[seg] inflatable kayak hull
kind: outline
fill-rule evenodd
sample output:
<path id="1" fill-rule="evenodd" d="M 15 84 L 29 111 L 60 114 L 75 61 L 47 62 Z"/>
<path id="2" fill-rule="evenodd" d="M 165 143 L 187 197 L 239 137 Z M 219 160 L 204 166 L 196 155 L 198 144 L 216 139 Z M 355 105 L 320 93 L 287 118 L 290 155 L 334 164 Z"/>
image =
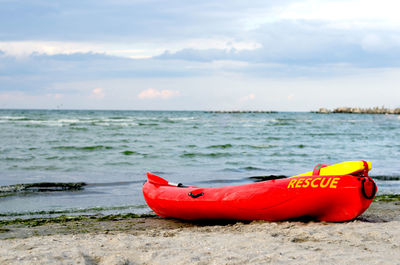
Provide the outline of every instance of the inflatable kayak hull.
<path id="1" fill-rule="evenodd" d="M 206 219 L 264 220 L 277 221 L 305 217 L 322 221 L 345 221 L 354 219 L 365 211 L 371 203 L 376 193 L 376 185 L 368 175 L 368 164 L 365 172 L 348 175 L 321 175 L 299 176 L 283 179 L 278 179 L 236 186 L 214 187 L 205 188 L 199 187 L 178 187 L 155 175 L 148 173 L 148 178 L 143 187 L 144 198 L 151 209 L 159 216 L 189 220 Z"/>

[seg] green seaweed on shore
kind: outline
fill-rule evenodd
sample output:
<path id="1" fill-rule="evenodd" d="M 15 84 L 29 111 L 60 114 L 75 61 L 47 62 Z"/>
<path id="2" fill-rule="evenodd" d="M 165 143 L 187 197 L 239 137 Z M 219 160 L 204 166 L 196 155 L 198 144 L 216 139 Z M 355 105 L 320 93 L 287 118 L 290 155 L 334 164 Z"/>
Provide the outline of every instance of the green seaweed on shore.
<path id="1" fill-rule="evenodd" d="M 115 221 L 132 218 L 140 218 L 149 217 L 153 217 L 156 215 L 152 214 L 140 214 L 129 213 L 125 214 L 107 215 L 105 216 L 97 217 L 96 220 L 101 221 Z"/>
<path id="2" fill-rule="evenodd" d="M 10 229 L 4 228 L 0 228 L 0 233 L 5 233 L 10 231 Z"/>
<path id="3" fill-rule="evenodd" d="M 79 209 L 61 210 L 42 211 L 22 212 L 16 212 L 0 213 L 0 217 L 9 217 L 20 216 L 39 215 L 46 215 L 61 214 L 82 213 L 94 212 L 109 211 L 116 210 L 137 209 L 147 208 L 147 205 L 129 205 L 128 206 L 124 206 L 102 207 L 96 207 Z"/>
<path id="4" fill-rule="evenodd" d="M 400 201 L 400 194 L 387 194 L 383 195 L 377 195 L 374 200 L 374 201 L 389 202 L 396 201 Z"/>
<path id="5" fill-rule="evenodd" d="M 34 227 L 49 224 L 54 224 L 56 223 L 61 224 L 69 222 L 78 221 L 90 220 L 95 221 L 116 221 L 120 220 L 136 218 L 155 217 L 155 214 L 137 214 L 129 213 L 127 214 L 121 214 L 101 216 L 99 215 L 87 215 L 69 216 L 63 215 L 55 217 L 43 218 L 33 218 L 25 219 L 19 218 L 11 220 L 0 220 L 0 229 L 5 229 L 1 226 L 17 225 L 21 225 L 29 227 Z"/>
<path id="6" fill-rule="evenodd" d="M 63 223 L 73 221 L 80 221 L 88 217 L 82 216 L 75 216 L 71 217 L 71 216 L 62 215 L 60 216 L 48 218 L 35 218 L 23 219 L 19 218 L 11 220 L 0 220 L 0 228 L 1 226 L 14 225 L 22 225 L 30 227 L 34 227 L 52 223 Z"/>

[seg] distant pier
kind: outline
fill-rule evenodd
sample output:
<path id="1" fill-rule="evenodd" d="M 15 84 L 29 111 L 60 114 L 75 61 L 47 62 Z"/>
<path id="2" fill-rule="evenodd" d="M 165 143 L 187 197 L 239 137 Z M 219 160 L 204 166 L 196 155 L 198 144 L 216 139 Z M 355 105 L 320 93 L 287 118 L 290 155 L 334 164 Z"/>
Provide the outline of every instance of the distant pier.
<path id="1" fill-rule="evenodd" d="M 261 110 L 213 110 L 209 111 L 206 111 L 206 113 L 277 113 L 277 111 Z"/>
<path id="2" fill-rule="evenodd" d="M 400 115 L 400 108 L 391 109 L 383 107 L 364 108 L 354 107 L 341 107 L 331 110 L 324 108 L 320 108 L 316 113 L 326 114 L 331 113 L 345 113 L 364 114 L 395 114 Z"/>

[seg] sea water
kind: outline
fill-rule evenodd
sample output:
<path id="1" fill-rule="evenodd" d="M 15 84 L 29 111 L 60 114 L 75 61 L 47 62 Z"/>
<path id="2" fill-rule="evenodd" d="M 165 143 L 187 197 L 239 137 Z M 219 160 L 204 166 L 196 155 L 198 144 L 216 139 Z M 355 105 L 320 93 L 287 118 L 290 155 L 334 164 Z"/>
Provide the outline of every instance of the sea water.
<path id="1" fill-rule="evenodd" d="M 75 110 L 0 110 L 0 217 L 31 215 L 71 213 L 114 213 L 129 212 L 142 213 L 150 211 L 143 198 L 141 188 L 146 178 L 146 172 L 152 172 L 173 182 L 202 186 L 218 186 L 250 183 L 254 176 L 282 175 L 289 176 L 309 171 L 318 163 L 332 164 L 352 160 L 370 160 L 373 167 L 370 173 L 376 180 L 380 194 L 400 194 L 400 116 L 392 115 L 327 114 L 286 112 L 270 113 L 216 113 L 200 111 L 97 111 Z M 52 190 L 18 188 L 15 184 L 29 184 L 42 182 L 60 183 Z M 62 183 L 81 183 L 85 184 L 81 189 L 67 190 Z"/>

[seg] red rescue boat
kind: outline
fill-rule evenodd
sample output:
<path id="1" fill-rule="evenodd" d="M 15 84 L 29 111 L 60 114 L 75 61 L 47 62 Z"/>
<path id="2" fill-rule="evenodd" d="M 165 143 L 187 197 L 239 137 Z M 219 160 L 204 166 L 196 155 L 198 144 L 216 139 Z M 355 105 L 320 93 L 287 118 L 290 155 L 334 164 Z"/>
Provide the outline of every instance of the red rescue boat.
<path id="1" fill-rule="evenodd" d="M 242 185 L 219 187 L 202 187 L 184 186 L 180 184 L 175 185 L 151 173 L 147 173 L 148 178 L 143 187 L 144 198 L 151 209 L 159 216 L 189 220 L 208 219 L 262 220 L 277 221 L 305 217 L 322 221 L 346 221 L 351 220 L 362 214 L 370 205 L 377 191 L 376 185 L 368 173 L 370 163 L 363 161 L 351 161 L 332 166 L 334 172 L 339 168 L 348 170 L 348 163 L 358 163 L 363 166 L 361 170 L 342 175 L 320 175 L 324 166 L 318 165 L 311 174 L 305 174 L 283 179 L 278 179 Z M 325 172 L 333 171 L 326 168 Z"/>

